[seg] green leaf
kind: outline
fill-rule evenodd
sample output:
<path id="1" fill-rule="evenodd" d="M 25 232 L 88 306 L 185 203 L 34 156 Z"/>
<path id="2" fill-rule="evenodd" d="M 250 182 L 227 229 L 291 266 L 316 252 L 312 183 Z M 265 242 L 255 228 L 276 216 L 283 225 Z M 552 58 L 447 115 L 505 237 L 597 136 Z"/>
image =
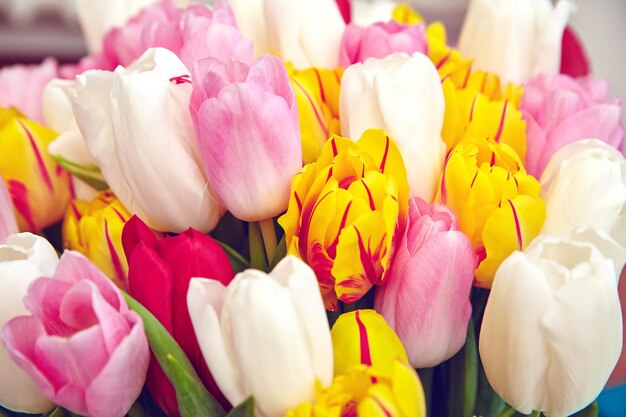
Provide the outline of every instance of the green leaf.
<path id="1" fill-rule="evenodd" d="M 65 415 L 66 414 L 64 409 L 60 407 L 56 407 L 56 408 L 52 410 L 48 413 L 43 416 L 47 417 L 64 417 Z"/>
<path id="2" fill-rule="evenodd" d="M 448 416 L 463 417 L 472 417 L 474 414 L 477 392 L 478 366 L 478 355 L 473 320 L 470 320 L 468 327 L 466 342 L 462 349 L 452 358 L 449 360 L 448 367 L 449 373 L 448 412 Z"/>
<path id="3" fill-rule="evenodd" d="M 223 248 L 227 255 L 234 271 L 236 273 L 240 272 L 246 269 L 250 268 L 250 265 L 246 259 L 242 255 L 237 252 L 231 247 L 225 243 L 217 240 L 215 241 Z"/>
<path id="4" fill-rule="evenodd" d="M 599 413 L 599 407 L 597 402 L 594 402 L 588 406 L 584 409 L 573 415 L 572 417 L 598 417 Z"/>
<path id="5" fill-rule="evenodd" d="M 151 349 L 160 365 L 175 389 L 181 417 L 194 417 L 198 416 L 209 417 L 223 417 L 227 415 L 220 405 L 205 388 L 185 354 L 174 339 L 154 316 L 143 306 L 129 295 L 122 292 L 130 308 L 136 312 L 143 320 L 146 334 Z"/>
<path id="6" fill-rule="evenodd" d="M 82 165 L 68 160 L 59 155 L 53 155 L 53 157 L 58 164 L 73 175 L 82 180 L 97 190 L 102 191 L 109 188 L 104 177 L 101 172 L 100 168 L 96 165 Z"/>
<path id="7" fill-rule="evenodd" d="M 250 222 L 249 225 L 249 241 L 251 262 L 250 263 L 253 268 L 263 271 L 267 271 L 267 261 L 263 242 L 260 227 L 258 222 Z"/>
<path id="8" fill-rule="evenodd" d="M 269 270 L 271 271 L 286 255 L 287 250 L 285 236 L 283 235 L 277 246 L 270 263 Z"/>
<path id="9" fill-rule="evenodd" d="M 249 398 L 237 406 L 229 413 L 227 417 L 252 417 L 254 412 L 254 397 L 249 397 Z"/>

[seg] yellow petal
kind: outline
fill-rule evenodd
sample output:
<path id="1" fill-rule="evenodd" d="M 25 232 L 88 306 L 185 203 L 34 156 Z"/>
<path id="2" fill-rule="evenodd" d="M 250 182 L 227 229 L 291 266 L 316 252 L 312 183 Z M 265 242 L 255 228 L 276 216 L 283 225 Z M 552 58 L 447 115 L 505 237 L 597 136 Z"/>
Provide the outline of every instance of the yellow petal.
<path id="1" fill-rule="evenodd" d="M 392 19 L 398 23 L 402 24 L 411 25 L 419 24 L 424 22 L 424 19 L 422 15 L 411 7 L 408 3 L 401 3 L 394 8 L 392 12 Z"/>

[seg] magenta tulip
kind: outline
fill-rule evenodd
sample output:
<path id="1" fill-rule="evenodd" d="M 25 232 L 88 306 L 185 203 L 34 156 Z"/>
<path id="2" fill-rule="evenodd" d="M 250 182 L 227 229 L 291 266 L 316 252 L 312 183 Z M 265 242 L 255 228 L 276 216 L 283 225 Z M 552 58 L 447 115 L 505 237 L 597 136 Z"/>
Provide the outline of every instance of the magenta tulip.
<path id="1" fill-rule="evenodd" d="M 12 201 L 5 184 L 0 176 L 0 244 L 3 244 L 8 236 L 18 232 L 18 230 Z"/>
<path id="2" fill-rule="evenodd" d="M 424 24 L 414 25 L 404 25 L 391 21 L 386 23 L 379 22 L 365 28 L 352 24 L 346 27 L 342 39 L 340 53 L 340 67 L 347 67 L 355 63 L 362 62 L 369 58 L 383 58 L 395 52 L 404 52 L 411 55 L 416 52 L 427 54 L 428 48 Z"/>
<path id="3" fill-rule="evenodd" d="M 191 277 L 201 277 L 214 279 L 227 286 L 235 274 L 224 251 L 212 238 L 193 229 L 188 230 L 178 236 L 159 238 L 135 215 L 125 225 L 122 238 L 124 248 L 129 265 L 129 293 L 146 307 L 159 320 L 178 343 L 188 357 L 204 383 L 212 394 L 226 406 L 229 404 L 221 394 L 204 362 L 192 325 L 187 308 L 187 291 Z M 179 415 L 176 396 L 173 388 L 153 356 L 148 370 L 147 385 L 153 398 L 166 413 L 170 417 Z"/>
<path id="4" fill-rule="evenodd" d="M 110 280 L 89 261 L 77 252 L 66 251 L 61 258 L 52 277 L 42 277 L 31 284 L 23 302 L 32 315 L 17 317 L 6 324 L 3 333 L 3 340 L 12 358 L 37 384 L 46 396 L 55 403 L 80 415 L 96 417 L 121 417 L 125 415 L 142 390 L 149 361 L 149 349 L 144 330 L 143 323 L 137 314 L 129 309 L 122 295 Z"/>
<path id="5" fill-rule="evenodd" d="M 561 56 L 561 64 L 560 73 L 574 77 L 583 77 L 589 75 L 591 71 L 589 61 L 584 46 L 571 26 L 567 26 L 563 33 Z"/>
<path id="6" fill-rule="evenodd" d="M 375 309 L 384 316 L 391 327 L 396 331 L 406 350 L 411 364 L 417 368 L 432 367 L 451 357 L 458 352 L 465 342 L 467 328 L 472 309 L 469 298 L 473 280 L 473 274 L 478 259 L 467 236 L 460 232 L 455 214 L 447 207 L 436 204 L 430 206 L 418 197 L 409 200 L 408 223 L 398 247 L 385 285 L 376 292 Z"/>
<path id="7" fill-rule="evenodd" d="M 251 66 L 232 60 L 225 63 L 214 59 L 207 59 L 197 62 L 192 75 L 193 93 L 190 106 L 198 141 L 199 148 L 210 185 L 214 193 L 223 206 L 239 219 L 247 221 L 258 221 L 273 217 L 286 210 L 293 177 L 301 168 L 302 154 L 295 95 L 283 63 L 273 55 L 262 55 Z"/>
<path id="8" fill-rule="evenodd" d="M 523 117 L 527 125 L 527 144 L 526 167 L 530 174 L 539 178 L 552 155 L 565 145 L 584 139 L 598 139 L 620 150 L 624 142 L 624 130 L 620 120 L 621 108 L 621 101 L 609 99 L 607 83 L 603 80 L 588 77 L 575 79 L 565 75 L 541 75 L 526 83 L 521 106 Z"/>

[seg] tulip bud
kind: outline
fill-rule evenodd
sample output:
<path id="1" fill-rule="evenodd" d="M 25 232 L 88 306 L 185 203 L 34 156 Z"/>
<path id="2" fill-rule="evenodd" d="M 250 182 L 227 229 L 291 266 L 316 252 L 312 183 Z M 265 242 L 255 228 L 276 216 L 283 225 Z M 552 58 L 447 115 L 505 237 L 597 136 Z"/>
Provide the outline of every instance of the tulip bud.
<path id="1" fill-rule="evenodd" d="M 28 312 L 22 301 L 31 283 L 41 276 L 52 274 L 58 262 L 58 258 L 55 249 L 44 238 L 28 233 L 10 235 L 5 243 L 3 238 L 0 244 L 0 306 L 0 329 L 9 321 Z M 33 379 L 12 360 L 4 345 L 0 342 L 0 405 L 14 411 L 37 414 L 44 413 L 54 406 L 43 393 L 41 389 Z"/>
<path id="2" fill-rule="evenodd" d="M 25 118 L 15 110 L 0 108 L 0 175 L 6 184 L 14 205 L 20 230 L 25 230 L 37 232 L 61 220 L 70 199 L 70 176 L 54 160 L 47 150 L 48 145 L 57 135 L 54 131 Z"/>
<path id="3" fill-rule="evenodd" d="M 316 379 L 326 386 L 330 384 L 333 376 L 332 344 L 322 300 L 313 271 L 300 260 L 292 256 L 286 256 L 269 275 L 257 270 L 248 270 L 241 273 L 226 287 L 218 281 L 205 279 L 192 279 L 187 296 L 187 300 L 192 323 L 206 362 L 221 390 L 232 404 L 238 404 L 250 396 L 254 396 L 257 415 L 265 417 L 282 417 L 289 409 L 314 398 Z"/>
<path id="4" fill-rule="evenodd" d="M 621 153 L 605 143 L 598 140 L 585 140 L 566 145 L 554 154 L 541 177 L 542 195 L 546 201 L 546 219 L 541 232 L 547 234 L 567 235 L 576 228 L 588 226 L 607 233 L 626 248 L 626 160 Z"/>
<path id="5" fill-rule="evenodd" d="M 499 395 L 521 413 L 528 414 L 534 409 L 554 417 L 569 416 L 584 408 L 600 394 L 618 360 L 622 347 L 622 318 L 613 263 L 604 257 L 592 244 L 560 237 L 540 236 L 523 252 L 515 252 L 503 262 L 497 272 L 484 314 L 479 341 L 480 355 L 489 383 Z"/>
<path id="6" fill-rule="evenodd" d="M 64 247 L 81 253 L 89 259 L 115 283 L 120 288 L 127 290 L 128 286 L 127 282 L 128 264 L 122 248 L 122 231 L 126 222 L 132 216 L 110 191 L 99 193 L 93 201 L 73 200 L 70 204 L 66 212 L 62 230 Z"/>
<path id="7" fill-rule="evenodd" d="M 444 99 L 439 76 L 435 67 L 429 59 L 420 53 L 410 56 L 399 52 L 382 59 L 369 59 L 365 63 L 352 65 L 343 74 L 340 97 L 340 116 L 342 135 L 356 140 L 368 129 L 373 128 L 385 130 L 394 140 L 400 150 L 406 167 L 411 196 L 418 196 L 428 202 L 432 201 L 445 158 L 445 145 L 441 138 L 444 113 Z"/>

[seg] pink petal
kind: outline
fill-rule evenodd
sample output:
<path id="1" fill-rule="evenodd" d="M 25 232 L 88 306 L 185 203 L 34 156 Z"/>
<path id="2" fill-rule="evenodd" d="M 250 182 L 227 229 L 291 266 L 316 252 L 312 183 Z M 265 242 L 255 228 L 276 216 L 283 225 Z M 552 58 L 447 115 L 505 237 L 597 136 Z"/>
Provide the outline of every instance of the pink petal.
<path id="1" fill-rule="evenodd" d="M 33 282 L 30 287 L 27 294 L 24 298 L 24 303 L 27 308 L 36 319 L 40 321 L 47 334 L 65 337 L 71 335 L 74 329 L 66 323 L 60 317 L 60 311 L 63 298 L 67 292 L 71 287 L 71 283 L 43 277 Z"/>

